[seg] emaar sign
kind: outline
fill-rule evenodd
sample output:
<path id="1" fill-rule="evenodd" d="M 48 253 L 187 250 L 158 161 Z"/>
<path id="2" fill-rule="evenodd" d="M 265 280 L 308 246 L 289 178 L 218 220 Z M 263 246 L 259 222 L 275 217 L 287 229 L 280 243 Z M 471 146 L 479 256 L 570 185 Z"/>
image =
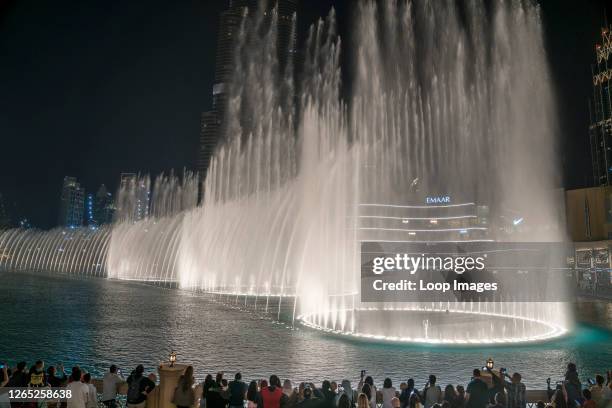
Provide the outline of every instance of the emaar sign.
<path id="1" fill-rule="evenodd" d="M 450 196 L 429 196 L 427 197 L 426 198 L 426 204 L 447 204 L 451 202 L 451 200 Z"/>

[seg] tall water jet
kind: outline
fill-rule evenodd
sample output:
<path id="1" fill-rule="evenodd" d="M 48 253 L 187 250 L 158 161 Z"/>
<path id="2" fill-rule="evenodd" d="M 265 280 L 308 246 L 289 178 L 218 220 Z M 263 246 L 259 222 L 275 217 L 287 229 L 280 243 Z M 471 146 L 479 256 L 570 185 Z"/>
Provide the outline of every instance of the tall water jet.
<path id="1" fill-rule="evenodd" d="M 162 174 L 156 178 L 151 196 L 148 188 L 150 181 L 149 176 L 139 176 L 132 182 L 121 184 L 118 194 L 118 201 L 123 206 L 118 208 L 119 213 L 111 231 L 107 262 L 108 278 L 145 281 L 174 286 L 177 280 L 176 273 L 180 231 L 184 214 L 197 205 L 198 177 L 189 171 L 184 171 L 182 177 L 178 177 L 172 172 L 167 176 Z M 138 219 L 137 215 L 145 213 L 140 207 L 147 200 L 146 218 Z"/>

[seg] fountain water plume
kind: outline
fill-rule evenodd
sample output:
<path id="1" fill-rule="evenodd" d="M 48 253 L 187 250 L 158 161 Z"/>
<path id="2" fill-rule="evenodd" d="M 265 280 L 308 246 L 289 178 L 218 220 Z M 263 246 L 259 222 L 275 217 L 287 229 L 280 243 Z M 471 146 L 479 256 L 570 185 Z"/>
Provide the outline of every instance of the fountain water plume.
<path id="1" fill-rule="evenodd" d="M 162 174 L 156 178 L 152 194 L 150 216 L 136 222 L 128 216 L 119 217 L 119 221 L 114 224 L 110 238 L 109 253 L 107 260 L 107 276 L 110 278 L 153 282 L 165 285 L 174 285 L 177 280 L 177 262 L 183 218 L 187 212 L 196 207 L 198 191 L 198 176 L 191 172 L 185 170 L 181 179 L 172 172 L 167 176 Z M 126 188 L 122 186 L 118 194 L 120 202 L 137 203 L 144 192 L 138 188 Z M 136 185 L 147 186 L 151 183 L 148 176 L 143 176 Z M 124 211 L 129 215 L 134 214 L 133 206 Z M 150 192 L 145 191 L 147 198 Z"/>
<path id="2" fill-rule="evenodd" d="M 152 216 L 158 218 L 172 216 L 196 207 L 198 200 L 198 189 L 199 177 L 194 173 L 184 169 L 182 179 L 174 175 L 172 170 L 169 175 L 160 174 L 156 177 L 152 194 L 151 205 L 151 211 Z"/>
<path id="3" fill-rule="evenodd" d="M 110 227 L 102 227 L 97 229 L 83 228 L 58 228 L 48 231 L 44 231 L 29 229 L 16 229 L 0 231 L 0 271 L 19 272 L 52 273 L 85 276 L 95 276 L 102 277 L 106 276 L 106 264 L 111 231 Z"/>
<path id="4" fill-rule="evenodd" d="M 116 195 L 116 208 L 113 219 L 114 223 L 135 222 L 147 218 L 149 214 L 150 194 L 151 184 L 149 175 L 134 174 L 122 175 L 121 182 Z"/>
<path id="5" fill-rule="evenodd" d="M 156 179 L 151 214 L 136 222 L 131 216 L 138 207 L 138 190 L 127 186 L 119 194 L 119 222 L 111 228 L 106 259 L 107 277 L 175 284 L 182 288 L 219 294 L 259 307 L 278 316 L 287 309 L 305 325 L 332 333 L 366 339 L 433 343 L 512 342 L 536 341 L 565 334 L 570 325 L 568 310 L 562 303 L 489 302 L 363 303 L 359 299 L 361 241 L 438 241 L 464 239 L 463 232 L 475 234 L 473 240 L 563 241 L 556 210 L 557 162 L 555 158 L 557 119 L 538 6 L 529 2 L 363 1 L 356 4 L 350 100 L 342 100 L 341 42 L 336 32 L 335 12 L 311 27 L 304 49 L 300 80 L 296 82 L 293 64 L 279 65 L 276 37 L 278 14 L 262 8 L 250 14 L 245 11 L 234 56 L 235 71 L 227 89 L 228 108 L 224 124 L 224 141 L 217 149 L 203 184 L 204 194 L 201 205 L 195 206 L 197 180 L 186 174 L 181 184 L 173 175 Z M 452 194 L 458 201 L 450 207 L 459 211 L 439 220 L 473 220 L 484 205 L 492 216 L 519 213 L 530 227 L 522 234 L 506 235 L 495 225 L 443 229 L 409 227 L 426 219 L 419 212 L 444 210 L 446 206 L 413 205 L 426 194 Z M 138 178 L 138 186 L 149 186 L 149 176 Z"/>

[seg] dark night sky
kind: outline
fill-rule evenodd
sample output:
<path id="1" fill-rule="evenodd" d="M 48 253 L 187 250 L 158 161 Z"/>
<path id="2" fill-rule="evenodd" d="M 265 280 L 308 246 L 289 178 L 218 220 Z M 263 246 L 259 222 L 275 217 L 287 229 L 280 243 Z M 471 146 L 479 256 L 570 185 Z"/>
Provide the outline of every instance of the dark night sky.
<path id="1" fill-rule="evenodd" d="M 103 183 L 115 189 L 121 171 L 139 171 L 154 174 L 171 169 L 194 168 L 199 139 L 200 112 L 210 107 L 219 12 L 227 6 L 227 0 L 192 0 L 132 2 L 65 0 L 61 1 L 27 0 L 8 2 L 0 0 L 0 160 L 0 192 L 7 202 L 12 218 L 27 216 L 35 226 L 48 227 L 55 223 L 62 179 L 66 174 L 76 176 L 88 191 L 94 191 Z M 594 58 L 594 44 L 599 37 L 604 7 L 612 11 L 612 0 L 571 1 L 541 0 L 552 72 L 559 101 L 564 178 L 566 187 L 579 187 L 590 183 L 587 129 L 588 119 L 587 100 L 591 91 L 590 65 Z M 350 33 L 348 19 L 351 1 L 302 0 L 298 18 L 302 30 L 318 16 L 326 14 L 332 4 L 338 9 L 341 36 Z"/>

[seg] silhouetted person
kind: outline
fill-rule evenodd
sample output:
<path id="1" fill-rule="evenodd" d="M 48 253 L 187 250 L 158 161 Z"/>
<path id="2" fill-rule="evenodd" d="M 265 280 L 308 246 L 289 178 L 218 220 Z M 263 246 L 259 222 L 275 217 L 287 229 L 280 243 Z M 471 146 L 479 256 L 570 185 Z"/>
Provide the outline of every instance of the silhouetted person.
<path id="1" fill-rule="evenodd" d="M 155 388 L 155 383 L 145 376 L 144 375 L 144 369 L 143 365 L 138 365 L 134 371 L 130 375 L 127 380 L 128 385 L 127 402 L 128 408 L 143 408 L 145 407 L 148 394 Z"/>
<path id="2" fill-rule="evenodd" d="M 487 384 L 481 379 L 481 374 L 479 369 L 473 369 L 473 379 L 468 385 L 466 392 L 466 408 L 485 408 L 489 401 L 489 393 Z"/>
<path id="3" fill-rule="evenodd" d="M 244 402 L 248 387 L 247 384 L 242 381 L 242 377 L 240 372 L 236 373 L 233 381 L 229 382 L 228 386 L 229 398 L 229 404 L 230 408 L 244 408 Z"/>

